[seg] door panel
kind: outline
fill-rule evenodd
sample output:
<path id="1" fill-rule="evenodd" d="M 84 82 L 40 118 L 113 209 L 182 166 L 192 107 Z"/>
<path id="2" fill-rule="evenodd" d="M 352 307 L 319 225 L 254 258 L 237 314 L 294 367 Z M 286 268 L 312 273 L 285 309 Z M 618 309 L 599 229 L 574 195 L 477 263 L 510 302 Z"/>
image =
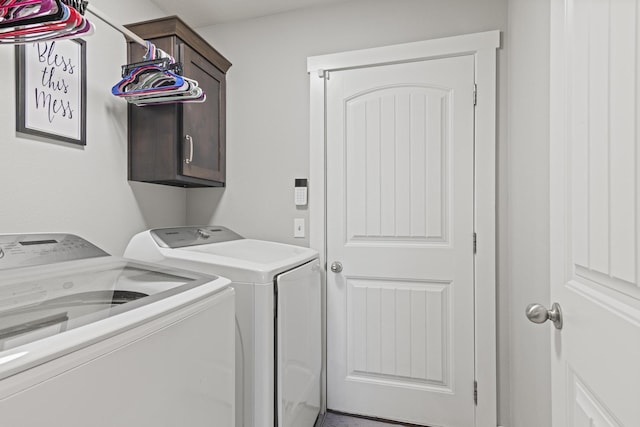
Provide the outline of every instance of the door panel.
<path id="1" fill-rule="evenodd" d="M 344 267 L 341 273 L 328 273 L 328 408 L 336 410 L 420 424 L 468 427 L 474 425 L 473 206 L 474 56 L 459 57 L 332 72 L 327 83 L 327 245 L 329 263 L 340 260 Z"/>
<path id="2" fill-rule="evenodd" d="M 640 215 L 640 165 L 638 145 L 638 62 L 639 58 L 638 27 L 640 8 L 637 0 L 556 0 L 552 11 L 552 52 L 551 227 L 551 296 L 563 307 L 565 327 L 560 331 L 555 331 L 552 342 L 553 418 L 554 427 L 640 425 L 640 408 L 637 404 L 637 388 L 640 378 L 637 362 L 640 358 L 640 293 L 638 274 L 640 263 L 638 219 Z"/>
<path id="3" fill-rule="evenodd" d="M 449 108 L 450 92 L 443 89 L 405 86 L 378 90 L 346 100 L 346 129 L 348 142 L 345 169 L 367 171 L 356 175 L 346 183 L 347 238 L 349 243 L 380 241 L 444 242 L 447 216 L 446 208 L 448 197 L 446 182 L 447 167 L 444 156 L 447 151 L 449 141 L 440 126 L 428 126 L 424 119 L 428 114 L 433 123 L 439 124 L 448 122 L 447 112 Z"/>
<path id="4" fill-rule="evenodd" d="M 615 417 L 607 411 L 602 403 L 597 397 L 593 395 L 589 389 L 573 372 L 569 377 L 570 385 L 571 400 L 574 406 L 572 410 L 574 416 L 573 425 L 577 427 L 590 427 L 594 426 L 603 427 L 623 427 L 615 421 Z"/>
<path id="5" fill-rule="evenodd" d="M 449 385 L 451 376 L 449 358 L 451 351 L 451 325 L 449 309 L 450 303 L 449 283 L 410 282 L 402 281 L 365 279 L 347 279 L 348 318 L 347 329 L 347 342 L 353 344 L 347 348 L 348 374 L 350 378 L 370 379 L 375 381 L 385 378 L 391 380 L 401 378 L 405 381 L 442 388 L 451 391 Z"/>

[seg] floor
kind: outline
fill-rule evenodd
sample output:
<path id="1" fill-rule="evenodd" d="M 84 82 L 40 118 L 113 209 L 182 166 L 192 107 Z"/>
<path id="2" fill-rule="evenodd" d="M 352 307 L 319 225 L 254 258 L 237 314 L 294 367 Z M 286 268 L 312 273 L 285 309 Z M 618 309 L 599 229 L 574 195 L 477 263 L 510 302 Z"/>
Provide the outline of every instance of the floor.
<path id="1" fill-rule="evenodd" d="M 328 412 L 327 411 L 323 423 L 318 427 L 403 427 L 403 425 L 377 421 L 349 416 Z"/>

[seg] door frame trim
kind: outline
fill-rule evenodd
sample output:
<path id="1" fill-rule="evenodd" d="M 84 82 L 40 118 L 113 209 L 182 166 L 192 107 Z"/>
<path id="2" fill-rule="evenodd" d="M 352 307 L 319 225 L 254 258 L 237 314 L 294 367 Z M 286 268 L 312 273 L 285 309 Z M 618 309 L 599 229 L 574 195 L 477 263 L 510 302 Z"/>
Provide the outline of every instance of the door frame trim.
<path id="1" fill-rule="evenodd" d="M 309 230 L 310 246 L 319 252 L 322 267 L 323 357 L 323 413 L 326 409 L 326 237 L 326 115 L 325 104 L 326 98 L 325 73 L 338 70 L 466 55 L 473 55 L 475 59 L 475 76 L 477 87 L 477 103 L 475 111 L 474 188 L 474 227 L 478 237 L 474 271 L 475 287 L 474 305 L 475 337 L 475 373 L 478 384 L 478 398 L 475 417 L 477 427 L 495 427 L 497 423 L 497 351 L 496 296 L 496 146 L 497 50 L 500 46 L 500 30 L 486 32 L 317 56 L 307 58 L 307 70 L 310 75 L 310 143 Z"/>

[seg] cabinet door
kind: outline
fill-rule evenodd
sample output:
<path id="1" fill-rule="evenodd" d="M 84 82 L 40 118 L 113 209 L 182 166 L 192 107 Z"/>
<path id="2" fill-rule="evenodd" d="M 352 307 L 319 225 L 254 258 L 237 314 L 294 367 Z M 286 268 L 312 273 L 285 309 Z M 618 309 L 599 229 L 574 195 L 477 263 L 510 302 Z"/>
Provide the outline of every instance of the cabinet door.
<path id="1" fill-rule="evenodd" d="M 129 103 L 128 110 L 128 144 L 129 150 L 128 157 L 129 163 L 128 178 L 133 181 L 151 182 L 172 185 L 183 185 L 182 181 L 179 176 L 179 166 L 183 159 L 181 151 L 182 147 L 176 145 L 182 134 L 179 118 L 182 106 L 178 104 L 174 104 L 139 107 Z M 176 37 L 164 37 L 150 39 L 159 48 L 172 55 L 177 56 L 176 45 Z M 142 62 L 146 49 L 135 43 L 129 43 L 129 63 Z"/>
<path id="2" fill-rule="evenodd" d="M 224 73 L 187 45 L 183 44 L 180 47 L 180 56 L 183 63 L 184 75 L 197 81 L 206 94 L 206 101 L 202 103 L 183 103 L 182 162 L 182 175 L 197 178 L 221 182 L 225 182 L 225 123 L 226 119 L 225 110 L 226 86 Z"/>

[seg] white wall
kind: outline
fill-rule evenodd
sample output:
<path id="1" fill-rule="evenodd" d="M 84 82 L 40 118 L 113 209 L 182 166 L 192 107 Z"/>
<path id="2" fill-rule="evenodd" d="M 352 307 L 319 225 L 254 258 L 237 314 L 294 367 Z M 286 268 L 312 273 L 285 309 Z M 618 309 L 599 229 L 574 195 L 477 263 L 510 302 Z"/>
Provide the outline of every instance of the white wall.
<path id="1" fill-rule="evenodd" d="M 147 184 L 127 183 L 127 163 L 126 102 L 111 95 L 110 89 L 120 78 L 120 66 L 126 62 L 126 48 L 123 36 L 88 13 L 89 20 L 96 24 L 96 34 L 85 38 L 87 49 L 87 145 L 83 148 L 66 144 L 39 141 L 29 137 L 17 137 L 15 131 L 14 51 L 13 46 L 0 45 L 0 62 L 5 64 L 5 93 L 0 109 L 0 233 L 47 231 L 58 231 L 79 234 L 111 253 L 120 255 L 132 234 L 147 227 L 164 225 L 183 224 L 186 218 L 186 194 L 184 190 Z M 135 2 L 92 0 L 91 5 L 108 14 L 113 20 L 123 24 L 163 16 L 162 12 L 147 0 Z"/>
<path id="2" fill-rule="evenodd" d="M 226 56 L 233 64 L 228 74 L 227 162 L 227 189 L 189 189 L 188 202 L 188 223 L 226 225 L 247 236 L 308 245 L 308 239 L 293 239 L 293 219 L 298 216 L 308 220 L 308 209 L 296 209 L 293 203 L 294 178 L 309 176 L 309 78 L 306 72 L 306 58 L 315 55 L 447 36 L 473 32 L 506 28 L 506 0 L 393 0 L 356 0 L 349 2 L 198 29 L 199 33 Z"/>
<path id="3" fill-rule="evenodd" d="M 509 347 L 508 358 L 510 365 L 509 387 L 510 403 L 510 427 L 542 427 L 551 425 L 550 374 L 550 334 L 552 330 L 549 324 L 535 325 L 526 319 L 524 312 L 528 303 L 537 302 L 549 307 L 549 178 L 549 0 L 509 0 L 507 49 L 508 63 L 508 150 L 506 162 L 507 214 L 507 247 L 500 260 L 508 271 L 509 294 L 501 302 L 501 307 L 509 311 Z"/>

